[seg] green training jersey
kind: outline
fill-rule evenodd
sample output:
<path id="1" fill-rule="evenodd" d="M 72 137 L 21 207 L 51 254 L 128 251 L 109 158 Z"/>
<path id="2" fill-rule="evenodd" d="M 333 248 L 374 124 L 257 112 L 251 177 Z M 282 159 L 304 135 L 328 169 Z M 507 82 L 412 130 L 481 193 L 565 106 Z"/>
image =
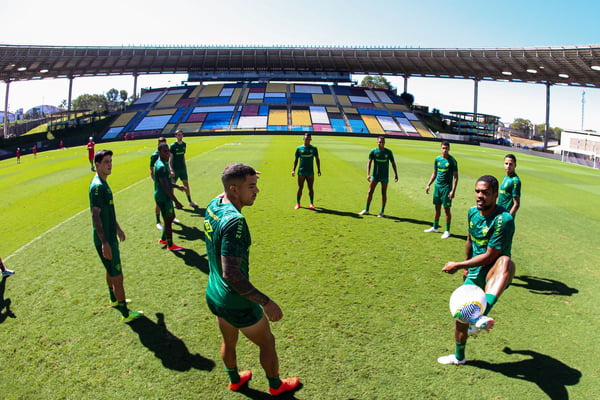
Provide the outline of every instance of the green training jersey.
<path id="1" fill-rule="evenodd" d="M 436 185 L 440 187 L 451 188 L 453 182 L 454 172 L 458 172 L 458 165 L 456 159 L 449 154 L 447 159 L 440 155 L 434 159 L 434 169 L 436 173 Z"/>
<path id="2" fill-rule="evenodd" d="M 181 144 L 176 141 L 170 145 L 169 150 L 173 157 L 172 164 L 173 169 L 177 170 L 186 168 L 185 160 L 186 146 L 186 142 L 181 142 Z"/>
<path id="3" fill-rule="evenodd" d="M 501 206 L 496 206 L 494 212 L 487 216 L 481 216 L 477 207 L 472 207 L 468 212 L 468 229 L 472 247 L 472 257 L 483 254 L 487 251 L 487 246 L 501 251 L 501 255 L 511 256 L 512 239 L 514 234 L 514 221 L 511 215 Z"/>
<path id="4" fill-rule="evenodd" d="M 100 217 L 105 238 L 107 242 L 113 242 L 117 241 L 117 224 L 112 192 L 107 182 L 96 175 L 92 180 L 89 189 L 90 212 L 94 206 L 100 208 Z M 94 244 L 98 246 L 102 243 L 96 232 L 96 227 L 94 225 L 93 230 Z"/>
<path id="5" fill-rule="evenodd" d="M 520 197 L 521 195 L 521 182 L 518 176 L 515 174 L 513 177 L 505 176 L 499 189 L 499 194 L 497 203 L 501 206 L 510 211 L 513 205 L 513 198 Z"/>
<path id="6" fill-rule="evenodd" d="M 310 176 L 314 175 L 314 170 L 313 161 L 315 157 L 318 158 L 318 151 L 316 147 L 311 145 L 306 146 L 302 145 L 296 148 L 295 154 L 295 158 L 300 160 L 299 161 L 298 175 L 303 176 Z"/>
<path id="7" fill-rule="evenodd" d="M 160 158 L 154 163 L 154 189 L 155 187 L 154 194 L 155 202 L 160 203 L 165 202 L 171 200 L 161 182 L 161 178 L 165 178 L 167 181 L 169 186 L 172 188 L 172 184 L 169 167 L 168 168 L 167 162 L 163 162 Z"/>
<path id="8" fill-rule="evenodd" d="M 206 296 L 220 307 L 239 309 L 251 307 L 254 303 L 240 295 L 223 279 L 221 256 L 241 257 L 240 271 L 249 279 L 249 252 L 251 244 L 251 236 L 245 218 L 233 204 L 223 202 L 221 198 L 215 198 L 207 206 L 204 225 L 205 240 L 209 266 L 209 276 L 206 291 Z"/>
<path id="9" fill-rule="evenodd" d="M 389 162 L 395 162 L 394 157 L 392 151 L 386 148 L 382 150 L 375 148 L 370 151 L 369 156 L 369 160 L 374 160 L 373 170 L 371 176 L 376 180 L 389 179 Z"/>
<path id="10" fill-rule="evenodd" d="M 155 150 L 152 154 L 150 158 L 150 165 L 149 163 L 150 168 L 154 168 L 154 166 L 156 162 L 159 158 L 159 154 L 158 150 Z"/>

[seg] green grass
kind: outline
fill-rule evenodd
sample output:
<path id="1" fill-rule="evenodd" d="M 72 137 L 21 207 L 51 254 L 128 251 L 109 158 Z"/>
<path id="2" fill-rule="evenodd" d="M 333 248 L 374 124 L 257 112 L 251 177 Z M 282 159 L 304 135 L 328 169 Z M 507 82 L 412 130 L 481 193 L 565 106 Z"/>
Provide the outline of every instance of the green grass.
<path id="1" fill-rule="evenodd" d="M 464 145 L 452 145 L 451 152 L 459 162 L 460 182 L 453 208 L 453 238 L 441 241 L 438 235 L 421 233 L 431 222 L 433 208 L 424 188 L 439 150 L 439 143 L 387 140 L 398 164 L 400 182 L 389 184 L 387 218 L 358 217 L 366 196 L 365 169 L 368 151 L 376 145 L 375 138 L 313 137 L 321 156 L 323 175 L 315 181 L 317 211 L 293 210 L 297 182 L 290 175 L 295 147 L 301 144 L 300 136 L 186 137 L 192 197 L 202 206 L 221 191 L 219 175 L 230 161 L 246 162 L 260 170 L 259 196 L 254 206 L 243 209 L 252 231 L 251 281 L 281 305 L 285 319 L 272 325 L 277 341 L 282 375 L 300 375 L 304 387 L 288 399 L 445 399 L 468 398 L 512 399 L 600 399 L 600 375 L 595 351 L 600 348 L 599 303 L 600 171 L 527 155 L 518 155 L 518 172 L 524 184 L 513 249 L 518 276 L 492 311 L 498 323 L 491 333 L 469 341 L 467 356 L 473 362 L 461 367 L 437 365 L 436 358 L 453 352 L 452 319 L 446 306 L 451 292 L 460 283 L 459 277 L 440 273 L 444 262 L 463 258 L 466 211 L 473 203 L 473 180 L 487 172 L 502 178 L 503 151 Z M 152 184 L 148 176 L 148 161 L 156 140 L 109 143 L 115 153 L 113 171 L 109 180 L 115 199 L 118 219 L 128 238 L 121 246 L 127 294 L 133 301 L 130 308 L 144 311 L 147 319 L 131 326 L 120 323 L 118 312 L 108 307 L 104 271 L 93 247 L 87 190 L 92 177 L 84 147 L 24 156 L 19 166 L 13 159 L 0 162 L 0 255 L 16 275 L 6 280 L 4 298 L 11 300 L 12 317 L 3 310 L 0 326 L 2 336 L 0 397 L 7 399 L 269 399 L 256 348 L 242 337 L 238 346 L 239 366 L 256 372 L 247 393 L 229 393 L 219 354 L 220 334 L 204 300 L 207 268 L 202 230 L 203 215 L 188 208 L 177 213 L 183 225 L 175 227 L 175 242 L 189 249 L 183 254 L 171 254 L 159 248 L 153 213 Z M 380 193 L 376 192 L 371 210 L 379 209 Z"/>

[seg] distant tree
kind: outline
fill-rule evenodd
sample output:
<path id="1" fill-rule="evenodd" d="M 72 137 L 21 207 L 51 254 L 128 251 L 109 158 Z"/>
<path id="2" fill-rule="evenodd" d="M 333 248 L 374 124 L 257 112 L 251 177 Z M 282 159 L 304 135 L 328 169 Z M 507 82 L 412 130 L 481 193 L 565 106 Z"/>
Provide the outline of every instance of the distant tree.
<path id="1" fill-rule="evenodd" d="M 412 94 L 405 92 L 403 92 L 400 96 L 400 98 L 404 101 L 407 106 L 412 107 L 412 106 L 414 103 L 414 97 Z M 434 108 L 434 115 L 436 110 Z M 438 115 L 439 114 L 439 110 L 437 110 Z"/>
<path id="2" fill-rule="evenodd" d="M 393 90 L 395 89 L 387 79 L 383 76 L 379 75 L 375 76 L 367 75 L 361 80 L 360 86 L 370 88 L 376 88 L 389 90 Z"/>
<path id="3" fill-rule="evenodd" d="M 523 133 L 524 134 L 529 135 L 532 133 L 533 129 L 533 125 L 530 120 L 521 118 L 515 118 L 513 124 L 512 122 L 509 126 L 510 128 Z"/>
<path id="4" fill-rule="evenodd" d="M 121 90 L 119 93 L 120 99 L 122 103 L 126 103 L 128 100 L 128 92 L 125 90 Z"/>
<path id="5" fill-rule="evenodd" d="M 99 94 L 89 95 L 91 94 L 83 94 L 76 98 L 73 102 L 73 108 L 76 110 L 88 109 L 100 113 L 108 111 L 109 106 L 109 102 L 106 96 Z"/>
<path id="6" fill-rule="evenodd" d="M 550 127 L 548 137 L 549 139 L 560 140 L 561 134 L 563 130 L 561 128 L 555 127 Z M 545 138 L 546 129 L 546 125 L 544 124 L 539 124 L 537 125 L 536 125 L 538 136 L 539 134 L 541 138 Z"/>

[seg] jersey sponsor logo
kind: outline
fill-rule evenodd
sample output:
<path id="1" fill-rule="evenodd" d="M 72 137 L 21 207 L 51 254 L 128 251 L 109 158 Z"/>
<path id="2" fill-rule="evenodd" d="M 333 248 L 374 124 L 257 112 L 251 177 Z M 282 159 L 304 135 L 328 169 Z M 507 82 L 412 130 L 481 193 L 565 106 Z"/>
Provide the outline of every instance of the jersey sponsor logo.
<path id="1" fill-rule="evenodd" d="M 212 233 L 214 232 L 209 220 L 205 220 L 204 223 L 204 229 L 206 238 L 212 242 Z"/>

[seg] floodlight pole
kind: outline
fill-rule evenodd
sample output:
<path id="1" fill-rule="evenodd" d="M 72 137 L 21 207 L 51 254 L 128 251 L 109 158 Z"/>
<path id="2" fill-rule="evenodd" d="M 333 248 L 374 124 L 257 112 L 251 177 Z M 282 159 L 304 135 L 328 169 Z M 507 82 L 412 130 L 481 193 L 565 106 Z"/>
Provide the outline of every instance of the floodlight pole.
<path id="1" fill-rule="evenodd" d="M 548 143 L 548 138 L 550 130 L 550 92 L 551 82 L 546 82 L 546 113 L 545 126 L 544 145 L 543 149 L 547 151 Z"/>
<path id="2" fill-rule="evenodd" d="M 4 130 L 3 134 L 5 139 L 9 138 L 8 137 L 9 120 L 8 115 L 8 108 L 9 92 L 10 80 L 6 80 L 8 81 L 5 81 L 6 85 L 5 98 L 4 117 L 4 121 L 3 130 Z"/>

